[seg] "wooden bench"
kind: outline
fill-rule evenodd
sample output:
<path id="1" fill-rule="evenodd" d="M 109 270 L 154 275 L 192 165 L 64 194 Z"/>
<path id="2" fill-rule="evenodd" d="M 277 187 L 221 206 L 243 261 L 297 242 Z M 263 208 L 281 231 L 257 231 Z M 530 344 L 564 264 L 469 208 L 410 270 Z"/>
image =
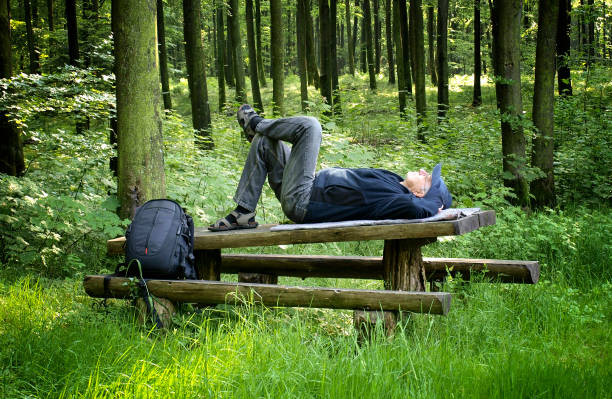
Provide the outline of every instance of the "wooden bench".
<path id="1" fill-rule="evenodd" d="M 461 235 L 495 223 L 495 212 L 481 211 L 457 220 L 421 223 L 342 227 L 280 231 L 271 231 L 272 225 L 261 226 L 256 229 L 221 232 L 211 232 L 204 228 L 197 228 L 195 235 L 195 257 L 199 280 L 148 280 L 148 288 L 153 295 L 174 301 L 213 304 L 237 300 L 242 296 L 248 296 L 268 306 L 297 306 L 382 311 L 408 311 L 445 315 L 450 309 L 450 293 L 426 292 L 426 280 L 439 281 L 449 275 L 461 274 L 464 280 L 469 280 L 472 273 L 477 272 L 485 278 L 496 278 L 503 282 L 537 283 L 539 276 L 539 264 L 534 261 L 507 261 L 476 259 L 422 258 L 421 247 L 436 241 L 439 236 Z M 299 255 L 268 255 L 222 254 L 222 249 L 246 247 L 352 241 L 384 240 L 383 257 Z M 386 290 L 365 290 L 316 287 L 294 287 L 248 282 L 253 280 L 275 283 L 278 276 L 382 279 Z M 125 298 L 130 294 L 126 278 L 113 277 L 104 287 L 104 276 L 85 276 L 84 287 L 89 296 Z M 107 241 L 108 254 L 122 255 L 125 239 L 121 237 Z M 239 273 L 239 283 L 219 282 L 221 273 Z M 356 317 L 371 317 L 366 313 L 360 312 Z"/>

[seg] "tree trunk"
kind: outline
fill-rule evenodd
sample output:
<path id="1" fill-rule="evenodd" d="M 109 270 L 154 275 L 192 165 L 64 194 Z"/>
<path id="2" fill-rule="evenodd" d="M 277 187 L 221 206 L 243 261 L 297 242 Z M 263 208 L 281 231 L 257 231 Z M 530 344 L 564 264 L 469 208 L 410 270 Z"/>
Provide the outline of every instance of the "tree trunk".
<path id="1" fill-rule="evenodd" d="M 356 52 L 358 33 L 359 20 L 356 11 L 353 15 L 353 26 L 352 39 L 353 47 L 352 49 L 353 57 L 355 64 L 357 63 Z M 355 0 L 355 6 L 358 7 L 359 5 L 359 0 Z"/>
<path id="2" fill-rule="evenodd" d="M 65 0 L 65 13 L 67 30 L 68 40 L 69 63 L 74 66 L 78 66 L 79 54 L 79 47 L 78 38 L 77 23 L 76 0 Z"/>
<path id="3" fill-rule="evenodd" d="M 418 132 L 417 136 L 420 141 L 425 141 L 424 130 L 423 123 L 426 117 L 426 103 L 425 80 L 425 61 L 424 40 L 423 36 L 424 30 L 423 21 L 422 0 L 410 0 L 410 11 L 412 31 L 414 35 L 413 40 L 414 46 L 412 50 L 414 54 L 415 68 L 415 91 L 416 109 Z M 447 0 L 438 0 L 442 2 Z"/>
<path id="4" fill-rule="evenodd" d="M 247 35 L 247 40 L 249 60 L 249 70 L 254 107 L 258 112 L 263 113 L 264 110 L 260 92 L 257 62 L 255 38 L 255 34 L 253 24 L 254 20 L 253 15 L 253 0 L 245 0 L 245 16 Z"/>
<path id="5" fill-rule="evenodd" d="M 308 73 L 308 78 L 309 84 L 314 86 L 317 89 L 319 89 L 319 74 L 316 59 L 315 43 L 313 24 L 313 19 L 311 13 L 311 5 L 310 0 L 305 0 L 305 10 L 306 14 L 305 16 L 307 24 L 306 29 L 306 58 Z"/>
<path id="6" fill-rule="evenodd" d="M 40 61 L 39 50 L 37 46 L 32 24 L 32 13 L 30 0 L 24 0 L 24 6 L 26 29 L 27 43 L 29 58 L 29 73 L 34 74 L 40 74 Z"/>
<path id="7" fill-rule="evenodd" d="M 363 18 L 362 25 L 365 31 L 365 42 L 367 53 L 367 69 L 369 77 L 369 86 L 370 90 L 376 90 L 376 79 L 375 70 L 374 51 L 373 46 L 372 23 L 371 24 L 372 19 L 370 9 L 370 0 L 362 0 Z"/>
<path id="8" fill-rule="evenodd" d="M 375 47 L 374 48 L 375 72 L 377 74 L 381 73 L 380 72 L 381 45 L 381 28 L 379 8 L 379 0 L 372 0 L 373 4 L 374 29 L 374 38 L 373 42 Z"/>
<path id="9" fill-rule="evenodd" d="M 319 31 L 320 67 L 319 82 L 321 95 L 330 106 L 333 104 L 332 93 L 331 58 L 331 51 L 329 39 L 331 27 L 330 26 L 330 18 L 328 0 L 319 0 Z"/>
<path id="10" fill-rule="evenodd" d="M 226 20 L 226 28 L 225 55 L 225 61 L 226 61 L 224 66 L 226 81 L 229 87 L 235 88 L 234 65 L 234 57 L 232 39 L 231 31 L 232 17 L 228 11 L 224 13 Z"/>
<path id="11" fill-rule="evenodd" d="M 348 60 L 349 72 L 353 77 L 355 73 L 354 56 L 354 52 L 353 48 L 354 48 L 353 38 L 351 32 L 352 31 L 351 27 L 351 23 L 350 0 L 345 0 L 345 19 L 347 35 L 347 44 L 348 48 L 347 55 Z"/>
<path id="12" fill-rule="evenodd" d="M 590 64 L 595 56 L 595 50 L 596 46 L 595 37 L 595 19 L 596 19 L 594 7 L 594 0 L 587 0 L 587 11 L 586 15 L 587 21 L 587 52 L 588 50 L 587 59 L 587 65 L 591 65 Z"/>
<path id="13" fill-rule="evenodd" d="M 115 59 L 118 142 L 118 194 L 120 205 L 119 215 L 123 218 L 132 218 L 136 208 L 148 200 L 166 197 L 161 120 L 159 113 L 160 103 L 159 71 L 157 65 L 156 26 L 156 0 L 149 0 L 136 3 L 128 0 L 113 0 L 112 5 L 112 19 Z"/>
<path id="14" fill-rule="evenodd" d="M 296 33 L 297 55 L 298 71 L 300 79 L 300 88 L 301 108 L 302 112 L 306 111 L 308 104 L 308 82 L 306 58 L 306 36 L 307 34 L 306 29 L 307 25 L 306 20 L 306 4 L 305 0 L 297 0 L 296 21 Z"/>
<path id="15" fill-rule="evenodd" d="M 47 0 L 47 19 L 49 31 L 52 32 L 54 31 L 55 20 L 54 15 L 54 1 L 52 0 Z"/>
<path id="16" fill-rule="evenodd" d="M 167 56 L 167 52 L 165 36 L 165 29 L 163 5 L 163 0 L 157 0 L 157 23 L 158 43 L 159 51 L 160 71 L 160 75 L 164 108 L 164 109 L 168 110 L 172 109 L 172 105 L 170 92 Z"/>
<path id="17" fill-rule="evenodd" d="M 388 72 L 389 73 L 388 80 L 389 84 L 395 84 L 395 72 L 393 52 L 393 42 L 392 19 L 391 14 L 392 4 L 391 0 L 386 0 L 385 5 L 385 23 L 386 45 L 387 50 Z"/>
<path id="18" fill-rule="evenodd" d="M 481 45 L 480 14 L 480 0 L 474 0 L 474 22 L 473 20 L 474 28 L 474 72 L 473 95 L 472 105 L 475 107 L 482 105 L 481 85 L 480 81 L 481 75 L 481 53 L 480 49 Z"/>
<path id="19" fill-rule="evenodd" d="M 201 5 L 200 0 L 183 0 L 184 27 L 185 53 L 188 77 L 188 84 L 190 93 L 192 117 L 192 121 L 196 136 L 196 144 L 203 149 L 210 149 L 214 147 L 211 134 L 211 119 L 208 98 L 204 52 L 201 37 Z"/>
<path id="20" fill-rule="evenodd" d="M 270 0 L 270 14 L 271 44 L 271 59 L 273 79 L 273 115 L 283 115 L 284 111 L 284 68 L 283 43 L 282 8 L 282 4 L 281 0 Z"/>
<path id="21" fill-rule="evenodd" d="M 534 198 L 534 207 L 541 208 L 546 206 L 554 207 L 556 203 L 554 185 L 553 153 L 554 143 L 554 96 L 555 54 L 556 26 L 558 18 L 559 0 L 539 0 L 538 30 L 537 37 L 535 74 L 533 105 L 532 115 L 534 124 L 537 130 L 536 136 L 533 140 L 532 153 L 532 167 L 538 167 L 544 173 L 544 177 L 533 180 L 530 187 Z"/>
<path id="22" fill-rule="evenodd" d="M 13 176 L 21 176 L 25 168 L 22 139 L 20 130 L 14 122 L 10 120 L 5 109 L 0 109 L 0 135 L 3 139 L 0 142 L 0 173 L 7 174 Z M 0 79 L 9 79 L 12 75 L 12 57 L 9 2 L 5 0 L 0 0 Z"/>
<path id="23" fill-rule="evenodd" d="M 255 0 L 255 13 L 256 29 L 257 61 L 260 84 L 262 87 L 266 87 L 267 85 L 264 68 L 262 52 L 261 33 L 261 0 Z"/>
<path id="24" fill-rule="evenodd" d="M 367 72 L 367 37 L 366 22 L 365 15 L 362 15 L 361 27 L 360 34 L 360 66 L 362 74 Z M 365 14 L 365 0 L 361 0 L 361 6 L 362 14 Z"/>
<path id="25" fill-rule="evenodd" d="M 402 51 L 402 57 L 404 81 L 404 90 L 408 98 L 412 98 L 412 82 L 410 54 L 410 40 L 408 20 L 408 11 L 406 1 L 408 0 L 399 0 L 398 6 L 399 8 L 399 22 Z"/>
<path id="26" fill-rule="evenodd" d="M 245 85 L 244 66 L 244 60 L 242 54 L 242 47 L 239 12 L 238 0 L 229 0 L 229 11 L 232 17 L 227 20 L 230 22 L 232 46 L 233 64 L 233 68 L 235 80 L 235 100 L 239 103 L 243 104 L 247 102 L 247 97 Z"/>
<path id="27" fill-rule="evenodd" d="M 435 44 L 434 22 L 435 18 L 434 13 L 434 8 L 432 4 L 427 7 L 427 20 L 428 42 L 428 62 L 429 72 L 431 77 L 431 81 L 434 86 L 437 86 L 437 66 L 436 68 L 434 53 L 435 49 L 434 42 Z"/>
<path id="28" fill-rule="evenodd" d="M 333 103 L 333 109 L 335 114 L 341 114 L 341 103 L 339 89 L 339 84 L 337 60 L 337 41 L 336 36 L 337 14 L 337 0 L 330 0 L 330 21 L 329 25 L 330 29 L 330 35 L 329 39 L 330 43 L 330 62 Z"/>
<path id="29" fill-rule="evenodd" d="M 224 35 L 225 27 L 224 20 L 225 8 L 223 0 L 216 0 L 217 39 L 216 45 L 217 47 L 217 69 L 218 91 L 218 108 L 219 112 L 223 112 L 227 101 L 225 87 L 225 39 Z"/>
<path id="30" fill-rule="evenodd" d="M 448 78 L 449 80 L 447 41 L 448 30 L 447 26 L 448 22 L 448 0 L 438 0 L 437 31 L 437 44 L 436 48 L 438 87 L 438 95 L 437 99 L 438 103 L 438 118 L 445 118 L 449 105 L 449 95 Z"/>
<path id="31" fill-rule="evenodd" d="M 493 53 L 497 106 L 501 114 L 502 148 L 504 180 L 504 185 L 512 189 L 517 197 L 508 199 L 513 203 L 525 207 L 529 207 L 529 187 L 524 175 L 523 168 L 526 162 L 525 157 L 525 138 L 522 125 L 522 111 L 520 61 L 520 37 L 522 0 L 489 0 L 491 12 L 493 33 Z"/>

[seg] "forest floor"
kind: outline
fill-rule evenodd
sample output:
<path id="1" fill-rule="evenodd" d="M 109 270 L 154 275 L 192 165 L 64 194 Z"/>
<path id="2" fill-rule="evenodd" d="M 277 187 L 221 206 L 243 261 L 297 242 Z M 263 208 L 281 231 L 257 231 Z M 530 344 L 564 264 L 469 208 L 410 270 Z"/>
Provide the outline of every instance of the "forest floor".
<path id="1" fill-rule="evenodd" d="M 350 311 L 298 308 L 266 308 L 248 303 L 201 310 L 184 304 L 167 331 L 159 331 L 138 322 L 133 308 L 127 301 L 111 300 L 105 303 L 87 296 L 81 287 L 84 274 L 110 271 L 119 260 L 104 258 L 104 242 L 126 226 L 113 218 L 95 219 L 117 203 L 108 200 L 107 190 L 113 185 L 104 148 L 104 127 L 92 128 L 85 140 L 69 133 L 59 140 L 54 126 L 39 129 L 40 147 L 53 139 L 53 156 L 34 157 L 36 149 L 28 148 L 26 157 L 32 159 L 26 182 L 11 180 L 8 186 L 25 193 L 17 204 L 25 209 L 41 203 L 41 216 L 31 211 L 27 229 L 47 234 L 46 225 L 58 224 L 56 236 L 76 228 L 78 240 L 45 252 L 55 236 L 44 236 L 33 258 L 4 264 L 0 270 L 0 398 L 60 397 L 117 398 L 215 397 L 228 398 L 406 398 L 611 397 L 612 365 L 612 218 L 609 206 L 609 176 L 612 91 L 609 69 L 591 77 L 575 76 L 575 98 L 557 104 L 557 184 L 560 194 L 560 207 L 529 214 L 507 203 L 501 180 L 501 139 L 493 85 L 483 79 L 483 107 L 471 108 L 471 78 L 455 76 L 451 83 L 451 106 L 447 121 L 437 124 L 434 115 L 435 88 L 428 87 L 427 143 L 417 143 L 413 103 L 407 122 L 398 118 L 396 95 L 382 79 L 375 94 L 368 91 L 366 77 L 341 77 L 343 115 L 321 117 L 323 106 L 315 90 L 311 90 L 311 114 L 319 117 L 325 130 L 319 166 L 380 167 L 400 173 L 443 162 L 443 174 L 458 206 L 496 209 L 497 225 L 424 247 L 424 256 L 539 260 L 543 272 L 537 285 L 504 284 L 450 279 L 441 288 L 454 296 L 448 316 L 410 315 L 391 339 L 379 327 L 370 342 L 359 345 Z M 235 121 L 234 105 L 225 113 L 213 112 L 214 151 L 203 152 L 193 148 L 185 81 L 177 81 L 171 90 L 178 110 L 164 120 L 167 196 L 181 202 L 201 227 L 232 210 L 231 198 L 248 148 Z M 382 241 L 265 247 L 264 252 L 288 254 L 382 255 Z M 380 289 L 381 281 L 280 278 L 279 283 Z M 260 202 L 258 219 L 262 224 L 286 221 L 271 190 L 266 189 Z M 286 80 L 286 115 L 299 113 L 299 82 L 295 77 Z M 590 177 L 591 200 L 579 200 L 585 176 Z M 271 82 L 263 91 L 266 108 L 270 108 Z M 524 82 L 524 99 L 530 98 L 531 84 Z M 215 79 L 209 79 L 209 92 L 216 93 Z"/>

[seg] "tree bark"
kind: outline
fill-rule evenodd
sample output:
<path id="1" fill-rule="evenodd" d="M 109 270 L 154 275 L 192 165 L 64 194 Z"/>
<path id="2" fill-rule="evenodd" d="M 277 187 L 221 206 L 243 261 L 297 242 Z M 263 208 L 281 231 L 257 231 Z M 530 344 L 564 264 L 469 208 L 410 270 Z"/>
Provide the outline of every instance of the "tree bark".
<path id="1" fill-rule="evenodd" d="M 427 20 L 428 42 L 428 62 L 429 70 L 431 81 L 434 86 L 437 86 L 437 68 L 434 55 L 435 49 L 434 42 L 435 44 L 434 21 L 435 23 L 434 8 L 432 4 L 427 7 Z"/>
<path id="2" fill-rule="evenodd" d="M 262 52 L 261 33 L 261 0 L 255 0 L 256 41 L 257 49 L 257 61 L 259 78 L 260 82 L 260 86 L 265 87 L 267 86 L 265 75 L 263 60 Z"/>
<path id="3" fill-rule="evenodd" d="M 188 77 L 188 82 L 190 94 L 193 127 L 196 135 L 196 144 L 203 149 L 210 149 L 214 147 L 211 134 L 211 118 L 208 97 L 204 54 L 201 36 L 201 5 L 200 0 L 183 0 L 184 27 L 185 53 Z"/>
<path id="4" fill-rule="evenodd" d="M 300 79 L 300 88 L 301 108 L 302 112 L 306 111 L 308 104 L 308 82 L 306 58 L 306 29 L 307 25 L 306 20 L 306 7 L 305 0 L 297 0 L 296 21 L 296 33 L 297 55 L 298 71 Z"/>
<path id="5" fill-rule="evenodd" d="M 361 72 L 364 73 L 368 72 L 367 65 L 367 33 L 366 26 L 365 9 L 366 5 L 364 4 L 366 0 L 361 0 L 360 5 L 361 3 L 362 16 L 360 36 L 360 64 Z M 371 18 L 370 21 L 371 24 Z"/>
<path id="6" fill-rule="evenodd" d="M 68 40 L 69 63 L 74 66 L 78 66 L 79 54 L 79 49 L 76 6 L 76 0 L 65 0 L 65 13 L 67 30 Z"/>
<path id="7" fill-rule="evenodd" d="M 226 82 L 229 87 L 235 88 L 234 65 L 234 58 L 231 29 L 232 20 L 232 16 L 229 12 L 225 12 L 226 26 L 225 56 L 225 63 L 224 68 L 225 72 Z"/>
<path id="8" fill-rule="evenodd" d="M 0 142 L 0 173 L 7 174 L 13 176 L 21 176 L 25 168 L 21 131 L 15 123 L 9 119 L 7 110 L 0 108 L 0 136 L 3 138 Z M 0 79 L 9 79 L 12 75 L 12 58 L 9 2 L 5 0 L 0 0 Z"/>
<path id="9" fill-rule="evenodd" d="M 571 72 L 569 66 L 570 49 L 571 43 L 570 39 L 571 25 L 571 0 L 559 0 L 559 7 L 557 29 L 556 47 L 557 61 L 558 91 L 559 95 L 568 96 L 572 96 Z"/>
<path id="10" fill-rule="evenodd" d="M 354 48 L 353 38 L 351 32 L 352 31 L 351 26 L 351 17 L 350 4 L 350 0 L 345 0 L 345 20 L 347 35 L 347 44 L 348 48 L 347 55 L 348 62 L 349 72 L 353 77 L 355 73 L 354 56 L 354 52 L 353 48 Z"/>
<path id="11" fill-rule="evenodd" d="M 369 86 L 370 90 L 376 90 L 377 87 L 376 84 L 375 63 L 374 56 L 372 28 L 372 20 L 370 8 L 370 0 L 362 0 L 363 18 L 362 25 L 365 31 L 365 41 L 367 53 L 367 69 L 369 77 Z"/>
<path id="12" fill-rule="evenodd" d="M 538 29 L 537 37 L 534 91 L 532 117 L 537 132 L 533 140 L 532 153 L 532 167 L 537 167 L 544 173 L 543 177 L 533 180 L 530 187 L 533 198 L 533 205 L 538 208 L 546 207 L 554 207 L 556 203 L 554 183 L 553 153 L 554 145 L 554 103 L 555 47 L 556 34 L 559 6 L 559 0 L 539 0 Z"/>
<path id="13" fill-rule="evenodd" d="M 254 20 L 253 15 L 253 0 L 245 0 L 245 17 L 247 32 L 247 39 L 249 59 L 249 69 L 251 85 L 251 89 L 253 98 L 253 105 L 258 112 L 263 113 L 264 110 L 260 92 L 256 50 L 255 35 L 253 24 Z"/>
<path id="14" fill-rule="evenodd" d="M 501 115 L 502 146 L 504 185 L 513 190 L 516 197 L 508 198 L 511 203 L 529 208 L 529 187 L 524 175 L 523 168 L 526 163 L 525 154 L 526 139 L 523 133 L 520 64 L 520 37 L 522 0 L 489 0 L 491 11 L 493 34 L 493 53 L 497 106 Z"/>
<path id="15" fill-rule="evenodd" d="M 239 12 L 238 0 L 229 0 L 229 4 L 230 8 L 229 11 L 232 17 L 227 20 L 230 22 L 231 33 L 233 62 L 233 68 L 235 80 L 235 98 L 237 102 L 242 104 L 247 102 L 247 97 L 245 85 L 244 66 L 244 60 L 242 54 L 242 47 Z"/>
<path id="16" fill-rule="evenodd" d="M 329 39 L 330 43 L 330 58 L 331 78 L 333 102 L 333 109 L 335 114 L 341 114 L 341 103 L 339 89 L 339 82 L 337 60 L 337 41 L 336 37 L 337 15 L 337 0 L 330 0 L 330 35 Z"/>
<path id="17" fill-rule="evenodd" d="M 438 105 L 438 118 L 445 118 L 449 106 L 448 69 L 448 53 L 447 49 L 448 21 L 448 0 L 439 0 L 438 3 L 437 28 L 437 44 L 436 48 L 438 87 L 437 99 Z"/>
<path id="18" fill-rule="evenodd" d="M 373 39 L 374 47 L 375 73 L 378 74 L 380 73 L 381 44 L 381 27 L 379 9 L 379 0 L 372 0 L 373 4 L 374 29 L 374 41 Z"/>
<path id="19" fill-rule="evenodd" d="M 424 142 L 425 140 L 423 123 L 426 117 L 426 103 L 425 80 L 425 61 L 424 40 L 423 36 L 424 30 L 423 21 L 422 0 L 410 0 L 410 5 L 411 25 L 414 27 L 412 31 L 414 35 L 413 39 L 414 47 L 412 50 L 414 54 L 415 74 L 415 90 L 416 110 L 418 131 L 417 136 L 419 140 Z"/>
<path id="20" fill-rule="evenodd" d="M 49 31 L 52 32 L 54 31 L 55 20 L 54 15 L 54 1 L 52 0 L 47 0 L 47 19 Z"/>
<path id="21" fill-rule="evenodd" d="M 402 51 L 402 57 L 404 81 L 404 89 L 408 98 L 412 98 L 412 82 L 410 54 L 411 53 L 410 46 L 410 40 L 408 20 L 408 11 L 406 1 L 408 0 L 399 0 L 398 7 L 399 5 L 399 22 Z"/>
<path id="22" fill-rule="evenodd" d="M 480 52 L 481 44 L 480 5 L 480 0 L 474 0 L 474 22 L 473 20 L 474 28 L 474 72 L 473 95 L 473 99 L 472 104 L 474 107 L 482 105 L 481 85 L 480 81 L 481 75 L 481 50 Z"/>
<path id="23" fill-rule="evenodd" d="M 163 0 L 157 0 L 157 26 L 160 67 L 160 75 L 163 101 L 164 105 L 164 109 L 168 110 L 172 109 L 172 105 L 170 92 L 168 67 L 166 41 L 164 17 Z"/>
<path id="24" fill-rule="evenodd" d="M 271 56 L 273 79 L 273 115 L 283 115 L 284 111 L 284 71 L 283 42 L 282 9 L 282 4 L 281 0 L 270 0 L 271 30 Z"/>
<path id="25" fill-rule="evenodd" d="M 225 39 L 224 34 L 225 28 L 224 20 L 225 8 L 223 0 L 216 0 L 216 9 L 217 31 L 216 43 L 217 49 L 217 69 L 218 91 L 218 108 L 219 112 L 223 112 L 227 101 L 225 87 Z"/>
<path id="26" fill-rule="evenodd" d="M 386 0 L 385 5 L 385 23 L 386 45 L 387 52 L 388 70 L 388 80 L 389 84 L 395 84 L 395 65 L 393 53 L 393 40 L 392 19 L 391 14 L 392 4 L 391 0 Z"/>
<path id="27" fill-rule="evenodd" d="M 113 0 L 112 5 L 112 20 L 115 60 L 118 145 L 118 194 L 120 205 L 119 215 L 123 218 L 132 218 L 136 207 L 153 198 L 162 198 L 166 197 L 161 120 L 159 113 L 160 105 L 160 87 L 157 60 L 156 27 L 156 0 L 149 0 L 136 3 L 128 0 Z"/>
<path id="28" fill-rule="evenodd" d="M 27 43 L 29 59 L 29 73 L 34 74 L 40 74 L 40 59 L 39 50 L 36 43 L 36 38 L 34 34 L 32 20 L 32 12 L 30 0 L 24 0 L 24 5 L 25 19 L 26 29 Z"/>

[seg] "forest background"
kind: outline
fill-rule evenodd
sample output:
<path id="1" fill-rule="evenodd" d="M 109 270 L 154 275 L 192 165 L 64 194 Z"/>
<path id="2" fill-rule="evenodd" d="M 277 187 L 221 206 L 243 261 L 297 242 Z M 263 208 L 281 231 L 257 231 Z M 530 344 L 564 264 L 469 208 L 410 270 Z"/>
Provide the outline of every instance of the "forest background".
<path id="1" fill-rule="evenodd" d="M 368 0 L 349 1 L 198 1 L 0 0 L 0 167 L 0 397 L 560 397 L 610 397 L 612 295 L 610 200 L 612 196 L 612 20 L 609 0 L 472 1 Z M 359 345 L 349 312 L 311 309 L 271 309 L 250 305 L 199 310 L 185 305 L 166 332 L 138 322 L 130 305 L 119 300 L 101 303 L 86 296 L 81 285 L 84 274 L 112 272 L 120 259 L 105 257 L 105 240 L 123 234 L 135 206 L 152 197 L 167 197 L 179 201 L 202 227 L 234 208 L 231 199 L 249 146 L 235 120 L 236 107 L 250 101 L 264 116 L 314 115 L 325 128 L 319 166 L 380 167 L 400 173 L 440 162 L 456 206 L 495 209 L 497 225 L 425 247 L 424 256 L 539 260 L 543 272 L 539 284 L 530 286 L 449 279 L 441 289 L 454 295 L 449 316 L 411 315 L 392 340 L 379 330 L 370 342 Z M 382 242 L 354 242 L 333 244 L 280 246 L 252 251 L 294 254 L 381 255 Z M 259 204 L 259 223 L 287 222 L 272 192 L 266 188 Z M 280 283 L 382 288 L 381 281 L 280 278 Z"/>

